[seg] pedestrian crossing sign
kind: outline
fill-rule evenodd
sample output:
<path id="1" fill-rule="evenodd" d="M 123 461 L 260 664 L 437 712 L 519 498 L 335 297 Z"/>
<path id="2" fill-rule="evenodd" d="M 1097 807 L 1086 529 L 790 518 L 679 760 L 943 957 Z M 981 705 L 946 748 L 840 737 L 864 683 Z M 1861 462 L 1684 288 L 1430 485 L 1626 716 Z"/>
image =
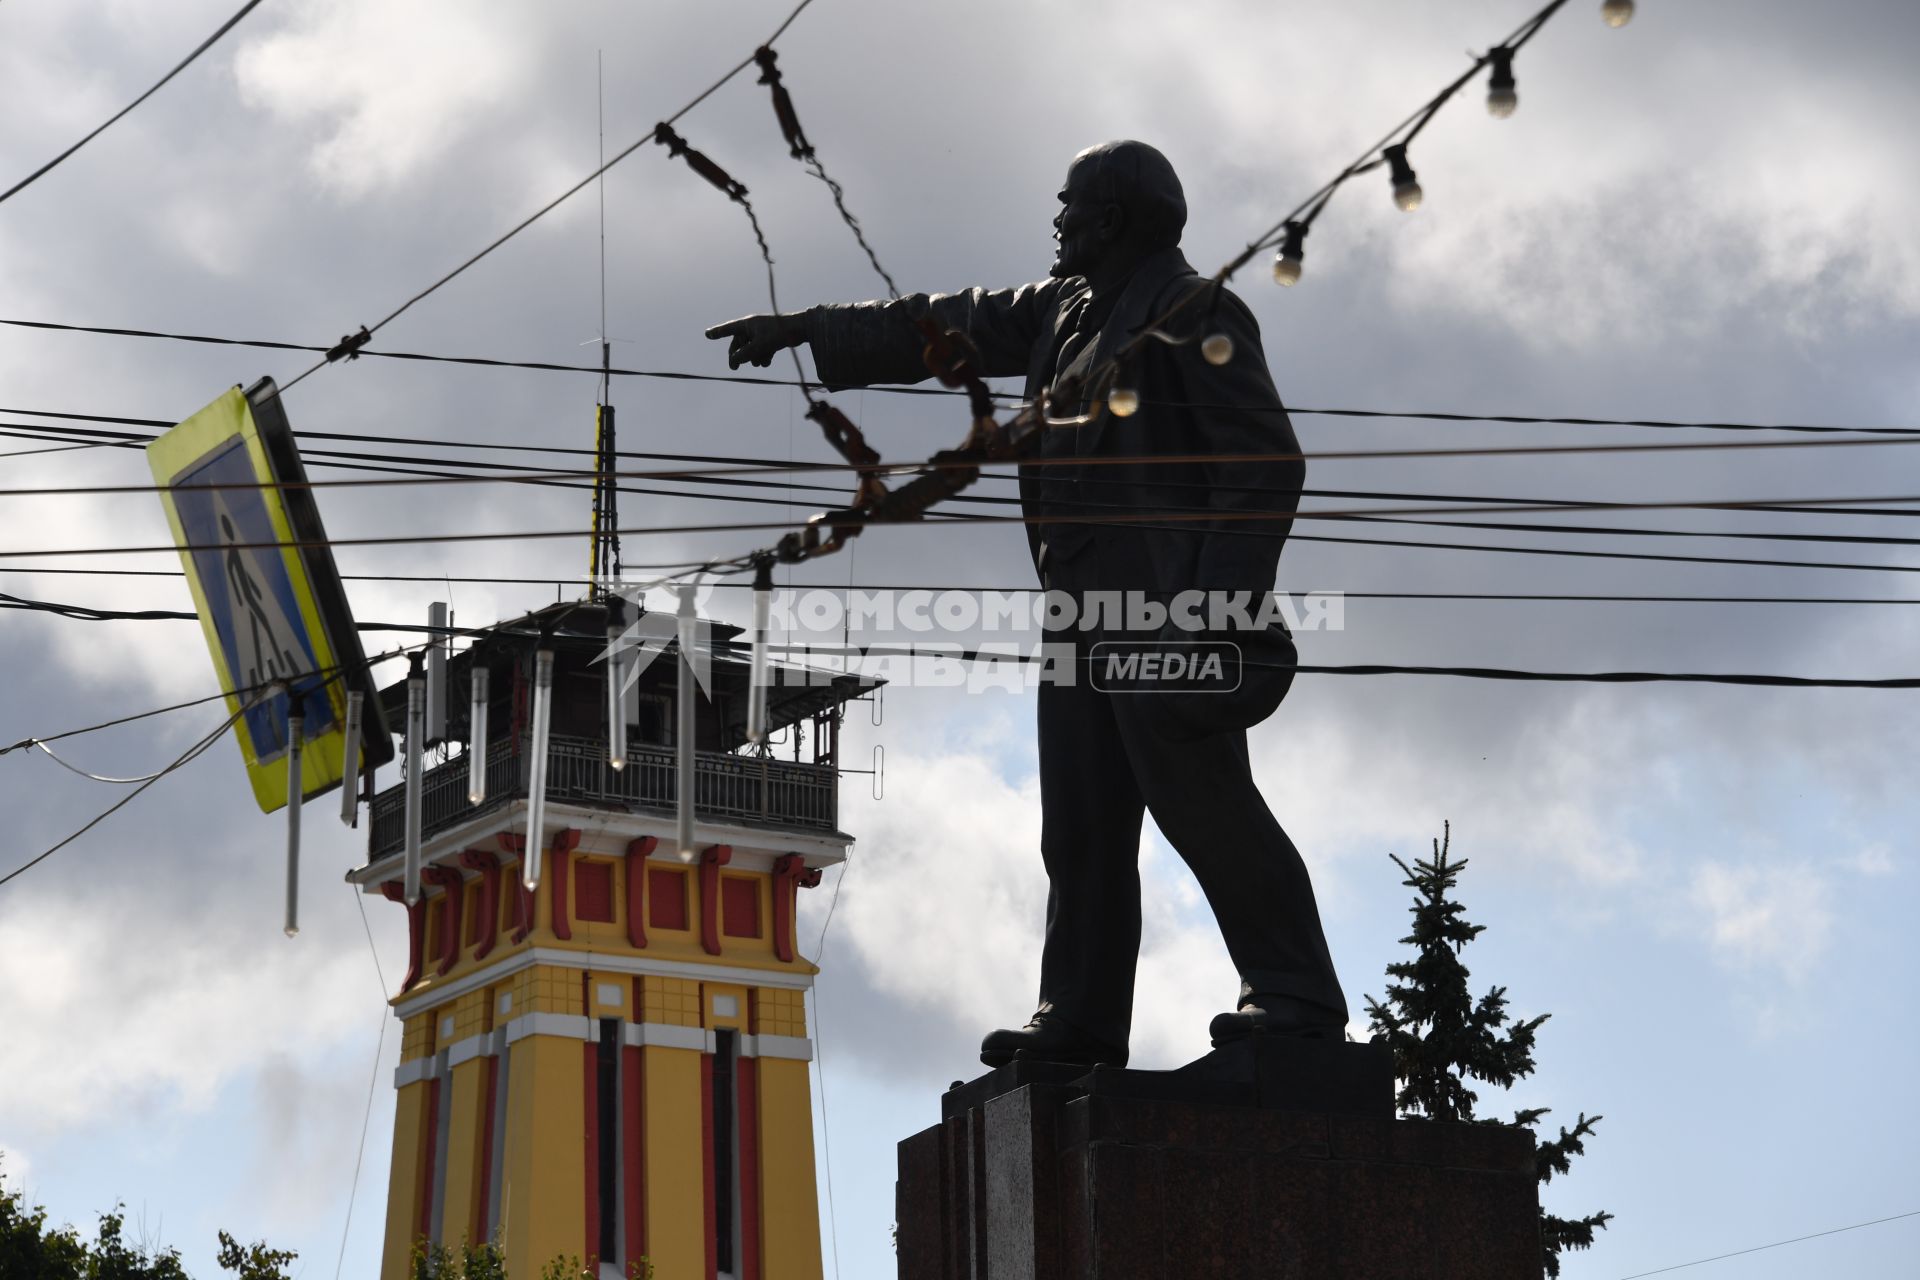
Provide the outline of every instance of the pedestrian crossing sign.
<path id="1" fill-rule="evenodd" d="M 310 798 L 341 783 L 345 753 L 345 711 L 349 691 L 371 692 L 365 660 L 325 534 L 274 383 L 265 379 L 245 392 L 235 387 L 149 444 L 146 449 L 222 688 L 257 802 L 263 811 L 279 810 L 289 799 L 286 760 L 290 715 L 297 709 L 303 718 L 302 795 Z M 364 698 L 361 759 L 371 766 L 393 755 L 376 695 Z"/>

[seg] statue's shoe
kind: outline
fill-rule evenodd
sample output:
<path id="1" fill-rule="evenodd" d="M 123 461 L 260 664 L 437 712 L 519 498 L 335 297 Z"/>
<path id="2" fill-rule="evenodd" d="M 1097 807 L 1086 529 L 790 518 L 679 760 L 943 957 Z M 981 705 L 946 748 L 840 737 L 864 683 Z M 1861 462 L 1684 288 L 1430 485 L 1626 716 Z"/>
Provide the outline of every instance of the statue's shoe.
<path id="1" fill-rule="evenodd" d="M 1037 1013 L 1024 1028 L 992 1030 L 982 1041 L 981 1062 L 990 1067 L 999 1067 L 1016 1060 L 1037 1061 L 1089 1066 L 1099 1064 L 1124 1067 L 1129 1056 L 1125 1048 L 1116 1048 L 1085 1034 L 1051 1013 Z"/>
<path id="2" fill-rule="evenodd" d="M 1219 1014 L 1209 1023 L 1212 1046 L 1218 1048 L 1256 1036 L 1281 1036 L 1297 1039 L 1343 1041 L 1345 1037 L 1345 1022 L 1315 1016 L 1299 1008 L 1272 1008 L 1250 1003 L 1235 1011 Z"/>

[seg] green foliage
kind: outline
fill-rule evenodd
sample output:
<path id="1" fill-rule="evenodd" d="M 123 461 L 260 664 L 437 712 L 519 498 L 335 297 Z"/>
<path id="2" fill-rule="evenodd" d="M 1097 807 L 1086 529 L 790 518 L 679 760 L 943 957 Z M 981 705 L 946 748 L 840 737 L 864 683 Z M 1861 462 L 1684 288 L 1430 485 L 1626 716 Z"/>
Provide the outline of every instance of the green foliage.
<path id="1" fill-rule="evenodd" d="M 127 1244 L 123 1205 L 100 1215 L 96 1239 L 86 1241 L 70 1226 L 49 1228 L 44 1207 L 29 1204 L 23 1192 L 8 1190 L 4 1177 L 4 1153 L 0 1151 L 0 1280 L 190 1280 L 177 1251 Z M 507 1280 L 504 1254 L 496 1242 L 464 1243 L 457 1249 L 423 1240 L 415 1242 L 409 1266 L 409 1280 Z M 288 1269 L 298 1258 L 295 1252 L 270 1248 L 264 1241 L 243 1246 L 227 1231 L 219 1231 L 218 1266 L 237 1280 L 291 1280 Z M 540 1272 L 539 1280 L 598 1280 L 597 1259 L 574 1256 L 552 1259 Z M 629 1264 L 628 1280 L 654 1280 L 654 1267 L 643 1257 Z"/>
<path id="2" fill-rule="evenodd" d="M 409 1280 L 506 1280 L 504 1255 L 497 1243 L 489 1241 L 476 1245 L 464 1239 L 458 1250 L 421 1239 L 415 1242 L 410 1261 Z"/>
<path id="3" fill-rule="evenodd" d="M 1468 1084 L 1469 1079 L 1507 1089 L 1536 1070 L 1533 1054 L 1536 1033 L 1549 1014 L 1522 1021 L 1511 1020 L 1504 987 L 1493 987 L 1475 1001 L 1460 952 L 1486 927 L 1469 923 L 1452 895 L 1467 861 L 1451 859 L 1449 823 L 1429 858 L 1409 864 L 1390 854 L 1415 894 L 1412 931 L 1400 942 L 1415 949 L 1414 959 L 1389 965 L 1385 1001 L 1366 998 L 1372 1035 L 1391 1049 L 1400 1086 L 1396 1101 L 1401 1115 L 1443 1121 L 1503 1123 L 1474 1114 L 1478 1095 Z M 1558 1277 L 1562 1251 L 1590 1248 L 1597 1229 L 1604 1229 L 1612 1215 L 1604 1211 L 1573 1220 L 1541 1212 L 1544 1273 Z M 1572 1157 L 1584 1154 L 1584 1140 L 1602 1117 L 1580 1114 L 1575 1126 L 1536 1146 L 1536 1172 L 1541 1184 L 1569 1172 Z M 1508 1124 L 1533 1129 L 1548 1109 L 1519 1110 Z"/>
<path id="4" fill-rule="evenodd" d="M 7 1189 L 4 1180 L 4 1161 L 0 1158 L 0 1278 L 30 1277 L 34 1280 L 189 1280 L 176 1250 L 132 1245 L 125 1239 L 124 1205 L 100 1214 L 94 1240 L 86 1241 L 70 1226 L 48 1228 L 45 1207 L 28 1204 L 24 1193 Z"/>
<path id="5" fill-rule="evenodd" d="M 298 1258 L 297 1252 L 271 1249 L 262 1241 L 243 1247 L 227 1232 L 223 1230 L 218 1233 L 220 1249 L 216 1259 L 222 1270 L 235 1273 L 239 1280 L 290 1280 L 286 1269 Z"/>

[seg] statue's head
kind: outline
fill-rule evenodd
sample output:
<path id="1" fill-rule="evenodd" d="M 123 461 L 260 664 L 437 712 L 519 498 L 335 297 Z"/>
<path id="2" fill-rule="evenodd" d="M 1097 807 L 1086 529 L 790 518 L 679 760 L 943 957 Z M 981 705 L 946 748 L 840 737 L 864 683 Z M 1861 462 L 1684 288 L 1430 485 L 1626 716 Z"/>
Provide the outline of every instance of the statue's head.
<path id="1" fill-rule="evenodd" d="M 1177 245 L 1186 219 L 1186 205 L 1181 184 L 1167 158 L 1155 148 L 1137 141 L 1121 140 L 1090 147 L 1074 157 L 1059 196 L 1063 208 L 1054 221 L 1058 251 L 1050 274 L 1062 278 L 1097 274 L 1104 269 L 1128 267 L 1150 253 Z"/>

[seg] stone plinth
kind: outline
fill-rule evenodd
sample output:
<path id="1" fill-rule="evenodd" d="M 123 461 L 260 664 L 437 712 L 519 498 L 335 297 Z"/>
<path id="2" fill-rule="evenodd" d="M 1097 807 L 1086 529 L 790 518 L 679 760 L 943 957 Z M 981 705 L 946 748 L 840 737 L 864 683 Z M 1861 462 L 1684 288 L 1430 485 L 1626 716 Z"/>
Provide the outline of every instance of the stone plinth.
<path id="1" fill-rule="evenodd" d="M 1539 1280 L 1540 1256 L 1532 1134 L 1520 1129 L 1393 1119 L 1391 1061 L 1375 1046 L 1262 1040 L 1221 1050 L 1177 1072 L 1142 1072 L 1018 1062 L 953 1088 L 943 1098 L 943 1122 L 900 1143 L 897 1195 L 899 1277 L 905 1280 L 1181 1280 L 1188 1277 L 1320 1280 Z"/>

